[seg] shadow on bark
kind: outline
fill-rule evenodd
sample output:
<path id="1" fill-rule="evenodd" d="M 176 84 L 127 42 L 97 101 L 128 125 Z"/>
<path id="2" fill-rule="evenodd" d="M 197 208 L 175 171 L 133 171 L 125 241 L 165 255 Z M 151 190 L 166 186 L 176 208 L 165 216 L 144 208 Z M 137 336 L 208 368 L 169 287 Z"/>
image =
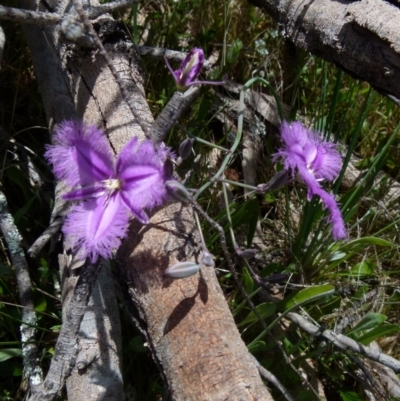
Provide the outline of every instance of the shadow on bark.
<path id="1" fill-rule="evenodd" d="M 197 292 L 191 297 L 188 297 L 179 302 L 179 303 L 170 314 L 164 327 L 164 335 L 166 335 L 179 325 L 182 320 L 187 316 L 194 306 L 198 296 L 203 303 L 206 304 L 208 300 L 208 288 L 204 279 L 200 274 Z M 168 281 L 173 281 L 172 279 L 168 279 Z"/>

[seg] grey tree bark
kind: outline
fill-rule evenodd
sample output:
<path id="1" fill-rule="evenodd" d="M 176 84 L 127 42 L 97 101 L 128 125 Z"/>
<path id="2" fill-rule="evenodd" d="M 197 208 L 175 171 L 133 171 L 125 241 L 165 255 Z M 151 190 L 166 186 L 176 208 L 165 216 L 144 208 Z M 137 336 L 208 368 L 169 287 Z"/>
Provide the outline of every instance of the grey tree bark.
<path id="1" fill-rule="evenodd" d="M 248 0 L 253 4 L 265 10 L 279 25 L 284 37 L 307 51 L 335 64 L 356 78 L 367 81 L 377 90 L 390 97 L 399 104 L 400 100 L 400 32 L 398 28 L 400 19 L 400 3 L 380 0 L 341 1 L 323 0 Z"/>
<path id="2" fill-rule="evenodd" d="M 165 269 L 178 260 L 196 258 L 198 247 L 191 210 L 184 208 L 179 204 L 172 204 L 154 214 L 148 227 L 133 221 L 129 236 L 124 243 L 118 257 L 120 282 L 123 295 L 147 340 L 161 369 L 174 400 L 273 400 L 260 377 L 257 368 L 241 338 L 212 269 L 203 269 L 201 273 L 189 279 L 171 282 L 162 275 Z M 145 135 L 121 96 L 120 89 L 100 53 L 63 42 L 58 26 L 42 29 L 33 27 L 26 31 L 50 127 L 66 119 L 79 118 L 103 128 L 117 153 L 134 136 L 144 139 Z M 89 305 L 83 318 L 77 338 L 70 337 L 57 347 L 63 351 L 61 361 L 55 359 L 52 364 L 57 365 L 51 380 L 47 377 L 43 386 L 42 399 L 52 399 L 47 394 L 58 392 L 56 375 L 62 385 L 64 376 L 68 376 L 67 385 L 68 400 L 108 400 L 123 399 L 122 378 L 120 367 L 120 333 L 115 293 L 106 264 L 102 266 L 95 288 L 77 296 L 78 277 L 88 266 L 76 265 L 63 256 L 64 295 L 63 316 L 75 318 L 68 306 L 90 294 Z M 110 16 L 102 16 L 96 22 L 100 37 L 117 71 L 128 87 L 140 118 L 150 124 L 153 120 L 144 93 L 144 75 L 140 65 L 140 58 L 132 44 Z M 69 3 L 53 1 L 50 5 L 58 13 L 63 14 Z M 29 8 L 39 10 L 38 5 L 31 3 Z M 79 321 L 75 319 L 71 334 Z M 70 325 L 68 318 L 64 325 Z"/>

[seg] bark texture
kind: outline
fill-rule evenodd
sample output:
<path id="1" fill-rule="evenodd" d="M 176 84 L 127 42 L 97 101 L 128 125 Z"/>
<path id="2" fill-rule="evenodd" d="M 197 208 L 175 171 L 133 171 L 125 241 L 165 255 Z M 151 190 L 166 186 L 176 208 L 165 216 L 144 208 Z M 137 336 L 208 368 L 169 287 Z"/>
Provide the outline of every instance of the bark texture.
<path id="1" fill-rule="evenodd" d="M 193 278 L 174 282 L 163 278 L 164 269 L 178 260 L 194 258 L 197 248 L 191 212 L 174 203 L 155 214 L 148 226 L 142 226 L 135 222 L 119 256 L 119 264 L 129 275 L 128 296 L 139 319 L 141 328 L 146 335 L 165 376 L 174 400 L 272 400 L 240 336 L 222 293 L 213 270 L 207 269 Z M 46 33 L 59 58 L 55 64 L 64 76 L 58 83 L 63 87 L 46 85 L 45 74 L 36 73 L 41 80 L 42 92 L 51 125 L 76 115 L 88 123 L 94 123 L 106 132 L 115 151 L 119 152 L 134 135 L 144 140 L 145 135 L 121 97 L 119 87 L 101 55 L 95 51 L 78 49 L 74 44 L 67 45 L 49 28 Z M 107 274 L 104 280 L 99 279 L 82 324 L 78 340 L 79 350 L 76 364 L 67 383 L 69 400 L 98 400 L 121 399 L 121 377 L 119 367 L 119 324 L 113 319 L 117 316 L 115 304 L 115 294 Z M 96 23 L 96 28 L 114 66 L 129 89 L 141 118 L 150 124 L 153 120 L 145 96 L 143 87 L 144 75 L 139 63 L 139 56 L 119 25 L 109 17 L 101 17 Z M 73 290 L 76 279 L 70 267 L 66 271 L 66 292 Z M 70 102 L 67 110 L 62 110 L 62 102 L 58 101 L 61 92 L 66 93 Z M 54 10 L 61 13 L 62 4 L 58 3 Z M 106 326 L 108 318 L 112 326 Z M 52 77 L 50 70 L 47 75 Z"/>
<path id="2" fill-rule="evenodd" d="M 400 33 L 399 29 L 400 13 L 400 4 L 381 0 L 340 1 L 322 0 L 251 0 L 249 1 L 265 10 L 277 21 L 283 32 L 284 37 L 290 40 L 307 51 L 337 65 L 355 77 L 368 82 L 377 90 L 391 97 L 399 104 L 400 94 Z"/>
<path id="3" fill-rule="evenodd" d="M 196 260 L 197 246 L 191 210 L 175 204 L 159 211 L 153 216 L 151 227 L 144 227 L 134 223 L 132 239 L 122 247 L 119 254 L 122 271 L 125 272 L 131 298 L 137 310 L 137 318 L 152 350 L 155 354 L 168 382 L 171 394 L 173 400 L 211 400 L 215 401 L 230 400 L 273 400 L 260 378 L 258 370 L 241 339 L 218 282 L 213 268 L 202 267 L 200 273 L 185 280 L 173 280 L 162 276 L 167 267 L 181 260 Z"/>
<path id="4" fill-rule="evenodd" d="M 123 383 L 121 369 L 121 341 L 118 308 L 115 293 L 108 269 L 109 265 L 105 264 L 92 292 L 93 283 L 79 288 L 80 279 L 90 266 L 84 266 L 85 271 L 79 275 L 79 270 L 74 270 L 68 260 L 65 265 L 61 264 L 61 275 L 63 279 L 63 324 L 62 333 L 56 347 L 56 354 L 37 399 L 53 399 L 63 386 L 64 380 L 68 377 L 67 386 L 70 400 L 100 400 L 123 399 Z M 34 63 L 35 71 L 46 112 L 50 128 L 66 119 L 86 118 L 87 113 L 92 113 L 86 120 L 99 122 L 102 118 L 99 108 L 94 109 L 87 106 L 89 102 L 78 104 L 76 91 L 81 89 L 83 82 L 78 87 L 68 74 L 66 64 L 75 45 L 67 45 L 59 35 L 59 27 L 40 28 L 33 26 L 26 29 L 27 39 Z M 63 185 L 57 185 L 56 195 L 55 218 L 65 207 L 64 203 L 59 197 Z M 55 11 L 63 12 L 68 3 L 60 1 L 51 4 Z M 32 1 L 22 4 L 27 8 L 37 8 Z M 108 121 L 113 126 L 119 126 L 115 118 L 110 117 Z M 88 307 L 83 317 L 82 314 L 86 308 L 87 300 L 90 295 Z M 99 116 L 96 121 L 95 114 Z M 95 64 L 93 60 L 89 64 Z"/>

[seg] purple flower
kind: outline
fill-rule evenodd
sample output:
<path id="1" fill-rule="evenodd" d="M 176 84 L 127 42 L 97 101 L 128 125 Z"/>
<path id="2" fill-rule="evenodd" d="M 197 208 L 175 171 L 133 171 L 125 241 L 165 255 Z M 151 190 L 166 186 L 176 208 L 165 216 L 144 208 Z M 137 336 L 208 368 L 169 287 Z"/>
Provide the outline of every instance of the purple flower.
<path id="1" fill-rule="evenodd" d="M 301 179 L 308 187 L 308 201 L 315 195 L 319 196 L 329 211 L 330 213 L 330 220 L 333 226 L 333 236 L 335 240 L 342 239 L 347 237 L 347 233 L 341 212 L 333 195 L 328 193 L 321 187 L 320 182 L 325 180 L 332 181 L 337 177 L 341 169 L 342 159 L 334 144 L 323 140 L 320 135 L 304 128 L 301 122 L 294 122 L 290 123 L 284 122 L 281 127 L 281 135 L 285 146 L 273 155 L 275 161 L 279 157 L 284 158 L 284 166 L 286 171 L 291 171 L 293 179 L 296 171 Z"/>
<path id="2" fill-rule="evenodd" d="M 62 196 L 67 201 L 80 201 L 77 205 L 73 206 L 66 219 L 63 229 L 68 245 L 74 248 L 79 248 L 78 255 L 83 258 L 89 257 L 93 263 L 100 256 L 109 259 L 113 248 L 118 248 L 127 232 L 130 214 L 132 214 L 144 224 L 148 223 L 149 219 L 143 209 L 159 205 L 167 198 L 166 181 L 171 178 L 167 162 L 170 152 L 165 146 L 155 149 L 151 141 L 145 141 L 139 144 L 137 138 L 132 139 L 118 155 L 116 162 L 110 145 L 102 131 L 93 126 L 87 126 L 80 122 L 65 121 L 57 128 L 54 138 L 56 145 L 47 147 L 45 158 L 52 164 L 55 176 L 74 189 Z"/>
<path id="3" fill-rule="evenodd" d="M 204 65 L 204 53 L 202 49 L 198 48 L 192 48 L 189 52 L 185 58 L 181 63 L 179 69 L 174 71 L 171 67 L 167 59 L 165 57 L 164 59 L 167 66 L 174 78 L 178 90 L 184 92 L 189 86 L 196 85 L 207 84 L 216 85 L 220 85 L 224 82 L 200 81 L 196 81 Z"/>

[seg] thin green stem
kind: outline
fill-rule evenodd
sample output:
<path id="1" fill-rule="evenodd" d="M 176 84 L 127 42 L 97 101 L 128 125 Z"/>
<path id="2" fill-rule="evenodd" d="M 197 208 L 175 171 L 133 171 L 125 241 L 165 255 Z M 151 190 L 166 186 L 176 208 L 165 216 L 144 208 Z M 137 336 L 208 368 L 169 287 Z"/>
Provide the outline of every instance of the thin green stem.
<path id="1" fill-rule="evenodd" d="M 188 132 L 188 136 L 192 138 L 196 141 L 203 144 L 213 148 L 215 148 L 227 153 L 229 152 L 229 150 L 221 146 L 210 142 L 196 136 Z"/>
<path id="2" fill-rule="evenodd" d="M 245 184 L 239 182 L 226 179 L 224 179 L 220 178 L 219 180 L 218 178 L 218 182 L 225 183 L 237 186 L 244 188 L 249 189 L 256 191 L 257 189 L 257 187 Z"/>
<path id="3" fill-rule="evenodd" d="M 200 238 L 202 245 L 203 249 L 207 249 L 203 234 L 199 218 L 197 211 L 194 211 L 194 215 L 197 227 L 199 232 Z"/>
<path id="4" fill-rule="evenodd" d="M 228 196 L 227 192 L 226 185 L 225 183 L 222 183 L 223 194 L 224 198 L 227 219 L 229 223 L 229 229 L 233 245 L 235 249 L 239 247 L 238 246 L 236 242 L 234 233 L 232 227 L 232 221 L 230 212 L 230 208 Z"/>

